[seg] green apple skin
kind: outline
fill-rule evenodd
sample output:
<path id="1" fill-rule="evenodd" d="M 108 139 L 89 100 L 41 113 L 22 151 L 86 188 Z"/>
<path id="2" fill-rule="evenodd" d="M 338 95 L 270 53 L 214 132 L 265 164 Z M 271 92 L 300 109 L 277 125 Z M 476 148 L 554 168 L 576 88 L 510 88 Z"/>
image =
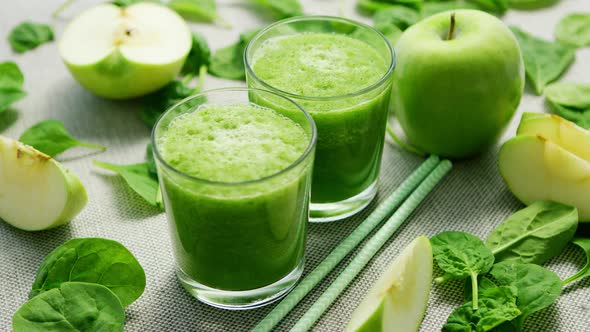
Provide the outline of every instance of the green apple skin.
<path id="1" fill-rule="evenodd" d="M 514 114 L 522 97 L 525 81 L 523 60 L 518 42 L 506 25 L 492 15 L 476 10 L 455 10 L 455 31 L 451 40 L 446 40 L 449 31 L 451 11 L 429 17 L 406 30 L 397 43 L 397 64 L 394 73 L 392 100 L 393 109 L 409 141 L 418 148 L 426 152 L 450 158 L 467 158 L 481 153 L 496 142 Z"/>
<path id="2" fill-rule="evenodd" d="M 39 201 L 33 202 L 28 200 L 18 201 L 14 200 L 18 193 L 4 193 L 0 187 L 0 219 L 17 228 L 28 231 L 37 231 L 50 229 L 60 226 L 69 222 L 83 210 L 87 203 L 88 199 L 86 191 L 79 178 L 57 161 L 33 148 L 15 140 L 0 136 L 0 179 L 7 177 L 14 179 L 25 177 L 30 178 L 21 187 L 24 192 L 24 196 L 29 198 L 35 195 L 28 192 L 34 191 L 37 199 L 41 197 L 44 202 Z M 63 206 L 50 204 L 58 191 L 65 195 Z M 26 211 L 31 208 L 34 203 L 37 215 L 33 217 Z M 15 211 L 15 207 L 26 212 L 20 216 Z M 63 185 L 63 190 L 55 187 Z M 35 183 L 36 187 L 29 184 Z"/>
<path id="3" fill-rule="evenodd" d="M 513 138 L 504 143 L 499 152 L 499 165 L 500 173 L 511 191 L 520 201 L 527 205 L 539 200 L 550 200 L 574 206 L 578 209 L 580 222 L 590 222 L 590 169 L 590 162 L 570 152 L 542 135 L 521 135 Z"/>
<path id="4" fill-rule="evenodd" d="M 431 244 L 429 239 L 423 236 L 419 236 L 411 243 L 387 266 L 382 274 L 369 291 L 353 313 L 349 322 L 344 332 L 389 332 L 393 331 L 418 332 L 427 307 L 432 282 L 433 260 Z"/>
<path id="5" fill-rule="evenodd" d="M 160 89 L 174 79 L 180 71 L 186 59 L 186 55 L 177 61 L 164 65 L 155 65 L 138 63 L 125 58 L 117 50 L 96 63 L 88 65 L 77 65 L 64 61 L 69 70 L 76 80 L 84 87 L 95 94 L 102 97 L 112 99 L 127 99 L 141 96 Z"/>

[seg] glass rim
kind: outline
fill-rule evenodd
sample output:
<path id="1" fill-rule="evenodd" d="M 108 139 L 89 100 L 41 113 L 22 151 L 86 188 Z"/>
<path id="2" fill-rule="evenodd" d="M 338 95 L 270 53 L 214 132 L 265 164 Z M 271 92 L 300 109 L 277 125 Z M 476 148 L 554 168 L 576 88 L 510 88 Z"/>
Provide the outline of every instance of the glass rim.
<path id="1" fill-rule="evenodd" d="M 378 30 L 366 24 L 350 19 L 336 16 L 318 15 L 305 15 L 284 19 L 271 24 L 267 26 L 255 34 L 253 38 L 248 42 L 243 55 L 243 59 L 245 66 L 245 70 L 258 82 L 262 84 L 264 88 L 269 90 L 290 97 L 288 98 L 316 101 L 329 101 L 337 99 L 348 98 L 358 96 L 371 91 L 384 84 L 391 76 L 396 65 L 397 57 L 395 50 L 387 38 Z M 367 87 L 349 93 L 332 96 L 307 96 L 289 92 L 275 87 L 267 83 L 256 75 L 248 59 L 248 54 L 254 42 L 270 30 L 286 24 L 301 21 L 338 21 L 343 22 L 369 30 L 377 34 L 384 42 L 391 56 L 391 60 L 387 70 L 381 78 Z"/>
<path id="2" fill-rule="evenodd" d="M 279 176 L 289 171 L 302 163 L 309 155 L 315 147 L 317 140 L 317 128 L 311 116 L 307 111 L 294 101 L 286 97 L 271 91 L 261 89 L 244 87 L 226 87 L 203 91 L 197 94 L 187 97 L 166 110 L 158 119 L 153 127 L 150 140 L 154 157 L 162 165 L 176 174 L 191 181 L 200 182 L 210 185 L 225 186 L 237 186 L 253 184 L 269 180 Z M 167 115 L 178 107 L 189 101 L 199 97 L 206 96 L 211 93 L 226 92 L 249 92 L 251 91 L 267 93 L 283 99 L 296 106 L 298 110 L 302 112 L 310 124 L 311 128 L 311 137 L 309 137 L 309 144 L 299 157 L 288 166 L 272 174 L 259 178 L 251 180 L 234 182 L 218 181 L 205 179 L 194 176 L 182 171 L 171 165 L 164 159 L 160 153 L 156 139 L 156 134 L 163 120 Z"/>

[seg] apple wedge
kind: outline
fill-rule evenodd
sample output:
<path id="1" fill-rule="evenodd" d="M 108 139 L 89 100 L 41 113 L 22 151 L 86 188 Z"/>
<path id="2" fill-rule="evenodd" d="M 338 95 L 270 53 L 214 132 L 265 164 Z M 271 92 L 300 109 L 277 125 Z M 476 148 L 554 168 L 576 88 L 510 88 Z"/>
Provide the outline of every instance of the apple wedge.
<path id="1" fill-rule="evenodd" d="M 520 124 L 517 130 L 517 135 L 528 135 L 532 136 L 541 135 L 548 139 L 554 143 L 571 152 L 583 159 L 590 161 L 590 132 L 583 128 L 576 125 L 576 124 L 554 114 L 538 113 L 531 113 L 525 112 L 522 116 Z"/>
<path id="2" fill-rule="evenodd" d="M 17 228 L 29 231 L 35 231 L 48 229 L 67 223 L 83 209 L 87 201 L 87 194 L 81 182 L 77 177 L 55 160 L 31 147 L 0 135 L 0 218 Z"/>
<path id="3" fill-rule="evenodd" d="M 72 74 L 85 88 L 102 97 L 117 99 L 136 97 L 155 91 L 174 79 L 181 69 L 192 44 L 191 33 L 187 25 L 179 15 L 164 6 L 147 2 L 141 2 L 125 7 L 120 7 L 110 4 L 102 4 L 85 11 L 73 20 L 63 33 L 59 45 L 59 53 Z"/>
<path id="4" fill-rule="evenodd" d="M 502 176 L 510 189 L 517 198 L 527 205 L 539 200 L 550 200 L 574 206 L 578 209 L 580 221 L 590 221 L 590 159 L 588 155 L 588 137 L 579 136 L 578 128 L 563 123 L 553 117 L 550 123 L 522 123 L 519 132 L 528 134 L 516 136 L 505 143 L 500 149 L 499 158 L 499 168 Z M 577 136 L 579 141 L 573 141 Z"/>
<path id="5" fill-rule="evenodd" d="M 405 332 L 418 331 L 426 310 L 431 287 L 433 263 L 432 249 L 428 238 L 420 236 L 407 246 L 399 256 L 394 259 L 388 266 L 353 313 L 351 318 L 346 328 L 347 332 L 357 331 L 378 332 L 404 331 Z"/>

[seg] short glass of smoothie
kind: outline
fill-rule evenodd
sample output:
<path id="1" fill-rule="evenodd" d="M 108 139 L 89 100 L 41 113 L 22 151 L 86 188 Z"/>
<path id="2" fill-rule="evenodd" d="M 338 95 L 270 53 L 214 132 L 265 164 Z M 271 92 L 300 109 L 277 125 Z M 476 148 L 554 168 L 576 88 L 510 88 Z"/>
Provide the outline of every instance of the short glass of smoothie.
<path id="1" fill-rule="evenodd" d="M 306 226 L 308 221 L 311 180 L 316 139 L 316 128 L 309 114 L 293 102 L 272 92 L 245 88 L 232 88 L 207 91 L 186 99 L 170 109 L 159 119 L 152 133 L 152 143 L 172 240 L 178 278 L 186 290 L 202 302 L 225 309 L 249 309 L 267 304 L 286 294 L 295 284 L 303 272 Z M 270 100 L 280 104 L 291 104 L 287 111 L 273 109 L 256 103 L 259 99 Z"/>
<path id="2" fill-rule="evenodd" d="M 382 34 L 370 26 L 343 18 L 319 16 L 302 16 L 277 22 L 260 31 L 248 44 L 244 57 L 248 87 L 268 90 L 289 98 L 308 111 L 315 121 L 318 133 L 317 148 L 313 174 L 311 204 L 311 221 L 333 221 L 353 215 L 367 206 L 376 195 L 387 118 L 390 108 L 390 95 L 395 59 L 393 48 Z M 293 107 L 290 103 L 260 100 L 259 104 L 274 109 L 284 110 Z"/>

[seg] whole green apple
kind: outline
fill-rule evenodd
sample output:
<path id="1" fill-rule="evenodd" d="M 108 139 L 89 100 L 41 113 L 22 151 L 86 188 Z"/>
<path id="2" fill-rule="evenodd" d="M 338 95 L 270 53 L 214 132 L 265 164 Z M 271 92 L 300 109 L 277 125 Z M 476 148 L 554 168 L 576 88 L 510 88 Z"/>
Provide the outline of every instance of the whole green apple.
<path id="1" fill-rule="evenodd" d="M 507 26 L 494 16 L 478 10 L 458 10 L 453 12 L 445 12 L 429 17 L 406 30 L 397 43 L 397 64 L 394 74 L 392 99 L 393 109 L 409 141 L 423 151 L 451 158 L 464 158 L 476 155 L 495 143 L 518 107 L 524 88 L 524 66 L 520 49 L 517 41 Z"/>
<path id="2" fill-rule="evenodd" d="M 164 6 L 147 2 L 141 2 L 125 7 L 120 7 L 110 4 L 103 4 L 85 11 L 72 21 L 63 33 L 59 45 L 59 52 L 64 62 L 76 80 L 91 92 L 103 97 L 117 99 L 137 97 L 154 91 L 162 87 L 174 79 L 181 69 L 192 44 L 191 33 L 187 25 L 179 15 Z"/>

